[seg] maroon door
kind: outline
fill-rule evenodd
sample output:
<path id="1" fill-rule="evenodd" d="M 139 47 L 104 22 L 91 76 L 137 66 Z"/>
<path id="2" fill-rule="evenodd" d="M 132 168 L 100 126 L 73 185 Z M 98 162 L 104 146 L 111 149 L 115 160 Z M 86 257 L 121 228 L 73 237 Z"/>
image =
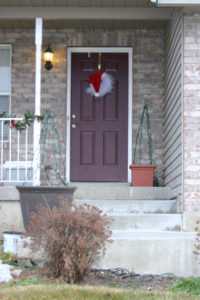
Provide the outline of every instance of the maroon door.
<path id="1" fill-rule="evenodd" d="M 127 172 L 128 164 L 127 160 L 128 154 L 128 54 L 124 53 L 117 54 L 111 53 L 102 53 L 101 59 L 102 69 L 112 75 L 115 80 L 115 86 L 113 92 L 101 98 L 96 98 L 86 93 L 86 89 L 89 85 L 88 80 L 88 76 L 94 73 L 98 70 L 98 53 L 72 53 L 71 102 L 71 164 L 70 177 L 71 181 L 107 181 L 111 182 L 118 181 L 127 181 Z"/>

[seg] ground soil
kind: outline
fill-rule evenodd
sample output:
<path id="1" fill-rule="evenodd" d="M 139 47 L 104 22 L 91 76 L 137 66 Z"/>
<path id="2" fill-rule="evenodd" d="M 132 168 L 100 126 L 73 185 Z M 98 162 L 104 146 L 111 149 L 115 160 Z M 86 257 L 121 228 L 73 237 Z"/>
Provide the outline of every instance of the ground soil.
<path id="1" fill-rule="evenodd" d="M 86 277 L 82 284 L 89 285 L 98 286 L 120 287 L 136 289 L 152 291 L 162 291 L 167 289 L 181 279 L 176 277 L 171 274 L 157 275 L 142 275 L 134 273 L 131 273 L 126 270 L 122 269 L 112 269 L 110 270 L 92 270 Z M 19 278 L 29 279 L 33 278 L 38 277 L 40 278 L 41 282 L 62 282 L 62 280 L 55 280 L 50 277 L 45 269 L 38 270 L 24 270 Z"/>
<path id="2" fill-rule="evenodd" d="M 175 278 L 172 274 L 166 274 L 162 276 L 160 275 L 142 275 L 134 273 L 130 273 L 125 271 L 121 269 L 116 269 L 112 270 L 99 270 L 95 272 L 91 272 L 86 279 L 86 283 L 93 285 L 104 285 L 116 287 L 125 287 L 136 288 L 142 290 L 162 291 L 166 289 L 177 282 L 179 278 Z"/>

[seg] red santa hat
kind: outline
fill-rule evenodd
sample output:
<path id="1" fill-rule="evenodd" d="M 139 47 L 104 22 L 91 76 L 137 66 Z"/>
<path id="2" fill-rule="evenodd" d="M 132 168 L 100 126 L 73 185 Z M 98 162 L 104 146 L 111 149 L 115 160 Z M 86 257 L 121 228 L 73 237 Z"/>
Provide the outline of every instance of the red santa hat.
<path id="1" fill-rule="evenodd" d="M 99 70 L 99 71 L 89 76 L 88 80 L 89 78 L 90 87 L 87 88 L 87 93 L 92 95 L 93 96 L 98 97 L 102 97 L 106 95 L 108 93 L 112 91 L 114 83 L 114 80 L 112 76 L 101 70 Z"/>
<path id="2" fill-rule="evenodd" d="M 95 91 L 95 96 L 99 96 L 99 92 L 101 81 L 102 74 L 105 73 L 101 70 L 99 70 L 99 71 L 89 76 L 89 81 L 90 85 L 92 85 Z"/>

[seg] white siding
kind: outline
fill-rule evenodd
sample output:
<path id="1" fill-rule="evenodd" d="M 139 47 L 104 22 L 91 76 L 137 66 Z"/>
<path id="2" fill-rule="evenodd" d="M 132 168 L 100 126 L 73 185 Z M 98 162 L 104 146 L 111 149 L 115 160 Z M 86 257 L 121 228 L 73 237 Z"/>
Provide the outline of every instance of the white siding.
<path id="1" fill-rule="evenodd" d="M 171 186 L 174 198 L 180 194 L 181 194 L 182 184 L 182 54 L 183 23 L 182 12 L 181 8 L 172 10 L 172 17 L 166 29 L 165 42 L 165 83 L 164 104 L 163 145 L 163 162 L 164 184 L 166 186 Z"/>

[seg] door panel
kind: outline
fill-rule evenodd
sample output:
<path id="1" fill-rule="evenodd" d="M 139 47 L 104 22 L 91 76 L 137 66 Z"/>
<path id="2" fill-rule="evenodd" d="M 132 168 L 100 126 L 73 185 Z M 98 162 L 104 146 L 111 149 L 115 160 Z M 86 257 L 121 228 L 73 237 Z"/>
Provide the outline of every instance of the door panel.
<path id="1" fill-rule="evenodd" d="M 117 132 L 111 132 L 107 131 L 103 133 L 103 165 L 117 165 L 117 161 L 118 155 L 117 150 L 118 152 L 118 137 L 119 133 Z"/>
<path id="2" fill-rule="evenodd" d="M 88 81 L 82 81 L 81 84 L 81 94 L 80 111 L 80 115 L 81 121 L 94 121 L 95 119 L 95 102 L 93 101 L 91 101 L 91 96 L 89 95 L 85 92 L 87 87 L 88 87 Z"/>
<path id="3" fill-rule="evenodd" d="M 103 120 L 106 121 L 117 121 L 118 117 L 118 83 L 116 80 L 115 85 L 112 94 L 108 94 L 104 97 L 103 104 Z"/>
<path id="4" fill-rule="evenodd" d="M 88 76 L 94 73 L 98 70 L 98 53 L 72 53 L 71 88 L 71 114 L 76 116 L 71 121 L 71 158 L 70 181 L 127 181 L 128 153 L 128 54 L 124 53 L 117 54 L 115 53 L 102 53 L 101 57 L 102 61 L 102 69 L 112 75 L 115 80 L 115 85 L 112 93 L 108 94 L 104 97 L 100 98 L 96 98 L 86 93 L 86 89 L 89 85 Z"/>
<path id="5" fill-rule="evenodd" d="M 95 132 L 86 132 L 80 131 L 80 164 L 81 166 L 86 165 L 94 165 L 95 163 Z"/>

